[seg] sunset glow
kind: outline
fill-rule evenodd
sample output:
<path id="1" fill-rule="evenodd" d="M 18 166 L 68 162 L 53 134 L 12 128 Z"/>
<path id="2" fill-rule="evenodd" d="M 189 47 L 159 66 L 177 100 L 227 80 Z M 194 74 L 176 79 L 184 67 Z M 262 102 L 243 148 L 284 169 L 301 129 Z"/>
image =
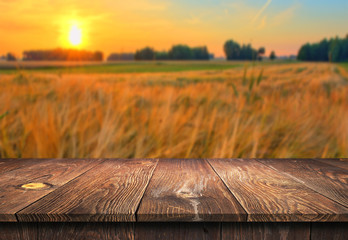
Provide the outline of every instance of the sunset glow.
<path id="1" fill-rule="evenodd" d="M 250 43 L 256 47 L 265 46 L 267 56 L 272 49 L 279 55 L 296 54 L 303 43 L 319 41 L 325 37 L 342 36 L 347 35 L 348 7 L 348 0 L 320 1 L 308 0 L 304 1 L 294 0 L 285 1 L 257 0 L 204 0 L 200 1 L 186 0 L 139 0 L 135 3 L 127 1 L 123 2 L 107 0 L 93 1 L 72 0 L 68 1 L 55 1 L 39 0 L 35 1 L 23 0 L 10 1 L 6 0 L 0 0 L 0 47 L 0 54 L 11 52 L 21 55 L 24 50 L 33 49 L 50 49 L 60 47 L 71 47 L 102 51 L 107 55 L 113 52 L 133 52 L 145 46 L 150 46 L 160 50 L 168 50 L 172 45 L 181 43 L 193 46 L 199 46 L 206 45 L 215 56 L 223 56 L 223 45 L 226 40 L 233 39 L 242 44 Z"/>

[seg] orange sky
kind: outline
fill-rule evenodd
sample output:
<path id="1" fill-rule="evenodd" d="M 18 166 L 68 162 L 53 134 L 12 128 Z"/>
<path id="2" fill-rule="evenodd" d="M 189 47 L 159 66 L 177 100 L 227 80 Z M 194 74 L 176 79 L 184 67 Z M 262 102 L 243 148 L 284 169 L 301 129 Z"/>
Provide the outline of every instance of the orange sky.
<path id="1" fill-rule="evenodd" d="M 296 0 L 283 1 L 269 0 L 143 0 L 130 1 L 110 0 L 87 1 L 79 0 L 0 0 L 0 55 L 9 52 L 14 52 L 19 55 L 23 50 L 36 49 L 50 49 L 58 47 L 72 47 L 69 42 L 69 32 L 72 25 L 78 25 L 82 33 L 82 43 L 79 48 L 102 51 L 107 55 L 112 52 L 132 52 L 144 46 L 151 46 L 158 50 L 168 50 L 173 44 L 184 43 L 191 46 L 204 45 L 217 56 L 223 56 L 222 46 L 227 39 L 233 39 L 241 43 L 252 43 L 254 47 L 265 46 L 267 51 L 275 50 L 277 55 L 296 54 L 301 44 L 310 41 L 318 41 L 325 37 L 340 36 L 345 36 L 348 31 L 346 24 L 348 20 L 348 1 L 344 0 L 321 1 L 309 0 L 300 1 Z"/>

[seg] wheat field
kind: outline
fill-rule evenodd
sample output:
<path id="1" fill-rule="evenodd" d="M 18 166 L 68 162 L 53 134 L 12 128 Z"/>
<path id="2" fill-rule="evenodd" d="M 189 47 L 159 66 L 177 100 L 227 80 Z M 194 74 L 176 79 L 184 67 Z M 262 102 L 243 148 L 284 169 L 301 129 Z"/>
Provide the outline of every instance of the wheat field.
<path id="1" fill-rule="evenodd" d="M 214 70 L 166 73 L 76 74 L 28 72 L 0 75 L 0 158 L 100 158 L 207 158 L 254 157 L 258 158 L 315 157 L 348 157 L 348 73 L 340 66 L 323 63 L 304 63 L 254 66 L 250 64 L 227 70 Z"/>

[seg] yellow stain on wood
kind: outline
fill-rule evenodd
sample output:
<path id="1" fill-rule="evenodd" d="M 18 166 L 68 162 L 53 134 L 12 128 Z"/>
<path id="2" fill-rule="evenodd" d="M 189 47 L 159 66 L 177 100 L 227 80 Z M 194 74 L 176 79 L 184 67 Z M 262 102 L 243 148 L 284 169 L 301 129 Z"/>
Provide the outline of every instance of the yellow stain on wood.
<path id="1" fill-rule="evenodd" d="M 37 189 L 48 188 L 49 186 L 48 184 L 42 183 L 27 183 L 29 184 L 25 184 L 21 186 L 22 188 L 29 189 Z"/>

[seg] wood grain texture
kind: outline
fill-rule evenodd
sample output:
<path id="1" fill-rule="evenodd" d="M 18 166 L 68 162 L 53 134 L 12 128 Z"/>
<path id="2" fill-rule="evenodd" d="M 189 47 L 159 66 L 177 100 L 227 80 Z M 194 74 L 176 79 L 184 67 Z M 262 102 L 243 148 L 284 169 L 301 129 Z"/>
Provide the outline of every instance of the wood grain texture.
<path id="1" fill-rule="evenodd" d="M 266 240 L 310 240 L 310 223 L 222 223 L 222 240 L 257 240 L 261 239 Z"/>
<path id="2" fill-rule="evenodd" d="M 138 221 L 245 221 L 246 217 L 245 212 L 220 179 L 206 161 L 194 159 L 161 159 L 155 171 L 138 210 L 137 215 Z"/>
<path id="3" fill-rule="evenodd" d="M 180 240 L 214 240 L 221 239 L 220 227 L 220 223 L 177 223 L 155 223 L 135 223 L 135 240 L 148 240 L 152 239 L 161 240 Z"/>
<path id="4" fill-rule="evenodd" d="M 0 223 L 0 240 L 30 240 L 37 239 L 37 223 L 16 223 L 18 222 L 11 223 L 7 222 L 5 223 Z"/>
<path id="5" fill-rule="evenodd" d="M 87 223 L 83 222 L 81 223 L 38 223 L 38 236 L 37 240 L 102 240 L 134 240 L 134 227 L 133 223 Z"/>
<path id="6" fill-rule="evenodd" d="M 311 240 L 347 240 L 348 238 L 348 223 L 346 222 L 339 222 L 335 223 L 312 223 L 311 230 Z"/>
<path id="7" fill-rule="evenodd" d="M 290 159 L 286 160 L 272 159 L 263 159 L 259 161 L 279 171 L 284 172 L 289 176 L 299 182 L 348 208 L 348 170 L 343 169 L 332 165 L 310 159 Z"/>
<path id="8" fill-rule="evenodd" d="M 0 240 L 30 240 L 34 239 L 41 240 L 83 240 L 108 239 L 112 240 L 117 239 L 134 239 L 139 240 L 156 239 L 175 240 L 179 239 L 198 240 L 204 239 L 241 240 L 256 240 L 260 239 L 269 240 L 295 240 L 299 239 L 304 240 L 346 240 L 348 235 L 348 223 L 342 223 L 338 222 L 332 223 L 253 223 L 205 223 L 207 222 L 191 223 L 184 222 L 178 223 L 159 223 L 153 222 L 151 223 L 0 223 Z"/>
<path id="9" fill-rule="evenodd" d="M 16 221 L 15 213 L 49 193 L 76 177 L 87 171 L 99 163 L 102 160 L 91 159 L 87 160 L 81 159 L 80 160 L 74 159 L 54 159 L 46 160 L 42 159 L 32 161 L 28 160 L 24 160 L 20 167 L 7 172 L 3 172 L 0 176 L 0 221 Z M 49 187 L 35 190 L 24 189 L 20 186 L 24 184 L 31 183 L 34 182 L 46 183 Z"/>
<path id="10" fill-rule="evenodd" d="M 23 168 L 27 166 L 31 166 L 35 164 L 37 164 L 43 161 L 49 161 L 53 159 L 21 159 L 15 158 L 17 159 L 0 159 L 0 174 L 18 169 Z"/>
<path id="11" fill-rule="evenodd" d="M 348 170 L 348 159 L 344 159 L 340 158 L 341 159 L 315 159 L 313 160 L 319 161 L 323 163 L 335 166 L 343 169 Z"/>
<path id="12" fill-rule="evenodd" d="M 0 159 L 0 174 L 4 173 L 5 172 L 20 168 L 20 164 L 24 163 L 26 161 L 21 161 L 21 159 Z"/>
<path id="13" fill-rule="evenodd" d="M 125 221 L 123 222 L 135 221 L 135 212 L 144 193 L 147 185 L 157 164 L 157 160 L 151 160 L 147 159 L 141 160 L 114 160 L 110 159 L 105 161 L 90 171 L 77 178 L 36 202 L 30 206 L 17 213 L 17 216 L 20 221 L 44 221 L 48 222 L 67 221 L 106 222 L 104 221 L 116 222 Z"/>
<path id="14" fill-rule="evenodd" d="M 117 240 L 121 239 L 130 240 L 134 240 L 134 227 L 133 223 L 0 223 L 0 240 L 35 240 L 33 239 L 42 240 L 98 240 Z"/>
<path id="15" fill-rule="evenodd" d="M 289 177 L 285 176 L 274 170 L 255 160 L 249 159 L 211 159 L 209 162 L 237 199 L 241 204 L 248 214 L 248 221 L 347 221 L 348 213 L 346 208 L 336 203 Z"/>

